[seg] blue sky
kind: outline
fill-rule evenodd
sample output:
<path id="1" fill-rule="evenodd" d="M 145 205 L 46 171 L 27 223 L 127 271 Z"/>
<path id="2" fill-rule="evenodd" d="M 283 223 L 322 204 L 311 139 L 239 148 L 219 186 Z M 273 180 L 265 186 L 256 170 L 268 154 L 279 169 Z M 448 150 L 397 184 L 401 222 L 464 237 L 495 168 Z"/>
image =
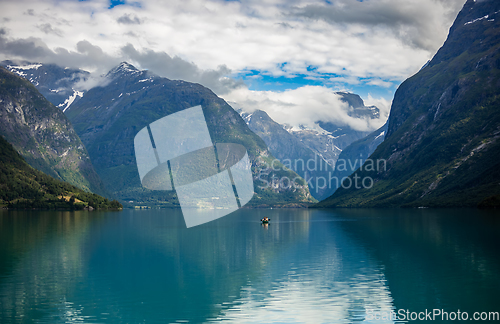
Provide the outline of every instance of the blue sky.
<path id="1" fill-rule="evenodd" d="M 365 98 L 369 95 L 379 97 L 383 97 L 390 101 L 400 83 L 399 81 L 392 82 L 388 80 L 381 80 L 388 83 L 384 86 L 366 84 L 370 81 L 368 78 L 359 80 L 359 84 L 354 84 L 346 82 L 341 82 L 330 79 L 347 77 L 345 75 L 325 74 L 318 76 L 311 77 L 310 75 L 303 74 L 299 74 L 291 76 L 274 76 L 266 71 L 251 70 L 249 71 L 244 71 L 232 77 L 243 80 L 247 84 L 249 89 L 255 91 L 282 91 L 299 88 L 307 85 L 312 86 L 325 86 L 337 91 L 346 91 L 355 93 Z"/>

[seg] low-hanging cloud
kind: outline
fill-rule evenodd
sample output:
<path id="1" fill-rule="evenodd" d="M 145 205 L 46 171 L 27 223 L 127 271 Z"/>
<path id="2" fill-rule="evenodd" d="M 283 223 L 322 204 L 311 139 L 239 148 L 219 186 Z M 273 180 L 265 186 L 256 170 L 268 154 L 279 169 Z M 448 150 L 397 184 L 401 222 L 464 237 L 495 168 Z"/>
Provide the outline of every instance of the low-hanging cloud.
<path id="1" fill-rule="evenodd" d="M 272 119 L 281 124 L 287 124 L 293 126 L 303 125 L 313 129 L 318 127 L 318 121 L 327 122 L 332 122 L 338 125 L 347 126 L 353 129 L 361 131 L 372 131 L 383 125 L 387 119 L 389 110 L 390 103 L 381 99 L 375 99 L 369 96 L 370 104 L 376 104 L 380 111 L 380 118 L 376 119 L 362 118 L 356 118 L 349 116 L 349 109 L 348 104 L 341 100 L 341 96 L 337 94 L 331 89 L 320 86 L 306 86 L 295 89 L 281 92 L 261 91 L 251 91 L 247 89 L 238 89 L 223 97 L 227 100 L 237 109 L 241 109 L 246 112 L 251 113 L 257 109 L 266 111 Z"/>

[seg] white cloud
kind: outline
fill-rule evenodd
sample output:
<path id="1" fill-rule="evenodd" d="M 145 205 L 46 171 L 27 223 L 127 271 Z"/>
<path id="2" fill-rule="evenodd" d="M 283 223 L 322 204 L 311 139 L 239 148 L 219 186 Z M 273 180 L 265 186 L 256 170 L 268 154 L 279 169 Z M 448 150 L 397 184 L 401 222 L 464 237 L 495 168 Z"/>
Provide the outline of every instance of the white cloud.
<path id="1" fill-rule="evenodd" d="M 392 104 L 392 100 L 388 100 L 382 97 L 376 98 L 374 97 L 370 94 L 368 94 L 367 98 L 364 98 L 365 107 L 366 106 L 376 106 L 380 111 L 380 118 L 381 120 L 385 120 L 389 117 L 390 109 Z"/>
<path id="2" fill-rule="evenodd" d="M 314 20 L 321 20 L 327 22 L 333 26 L 339 26 L 347 24 L 387 30 L 404 43 L 417 48 L 433 51 L 441 45 L 453 20 L 465 1 L 453 0 L 378 0 L 368 1 L 343 0 L 336 0 L 330 5 L 323 3 L 310 3 L 293 7 L 289 15 Z"/>
<path id="3" fill-rule="evenodd" d="M 371 129 L 377 125 L 363 121 L 353 121 L 347 116 L 332 91 L 325 87 L 305 87 L 278 93 L 270 91 L 257 92 L 249 90 L 230 77 L 244 71 L 253 70 L 276 77 L 300 74 L 310 79 L 325 80 L 325 84 L 334 88 L 365 84 L 383 88 L 399 82 L 416 72 L 434 54 L 445 39 L 449 28 L 465 0 L 372 0 L 360 2 L 355 0 L 336 0 L 330 5 L 320 0 L 256 0 L 240 1 L 202 0 L 173 0 L 169 1 L 151 0 L 138 1 L 141 5 L 119 5 L 109 10 L 109 2 L 105 0 L 71 1 L 51 0 L 2 0 L 0 14 L 0 59 L 24 59 L 58 64 L 103 73 L 123 60 L 128 60 L 142 68 L 147 68 L 162 76 L 201 83 L 231 101 L 242 100 L 239 105 L 264 109 L 279 122 L 286 115 L 286 122 L 314 123 L 317 118 L 339 118 L 354 128 Z M 379 102 L 378 106 L 387 104 L 386 99 L 374 99 L 369 96 L 368 101 Z"/>
<path id="4" fill-rule="evenodd" d="M 366 78 L 376 77 L 385 80 L 401 80 L 417 71 L 420 66 L 429 59 L 445 39 L 447 31 L 463 0 L 374 0 L 362 2 L 351 0 L 336 1 L 333 5 L 327 5 L 322 1 L 291 1 L 287 0 L 231 2 L 222 1 L 186 0 L 169 1 L 168 5 L 159 0 L 141 1 L 141 7 L 120 5 L 108 10 L 108 1 L 94 0 L 81 2 L 52 0 L 33 1 L 23 0 L 3 0 L 1 17 L 11 19 L 2 23 L 13 39 L 40 38 L 50 49 L 63 48 L 73 52 L 79 42 L 85 40 L 100 48 L 108 55 L 114 57 L 122 55 L 121 48 L 129 43 L 139 51 L 165 52 L 172 57 L 178 57 L 195 64 L 201 69 L 215 70 L 223 64 L 235 72 L 247 69 L 266 71 L 275 75 L 330 73 Z M 429 43 L 418 45 L 426 40 L 412 40 L 413 34 L 418 34 L 420 38 L 429 39 Z M 317 67 L 314 73 L 306 71 L 308 66 Z M 278 67 L 286 61 L 284 68 Z"/>
<path id="5" fill-rule="evenodd" d="M 387 119 L 390 106 L 390 102 L 382 98 L 376 99 L 369 96 L 369 102 L 365 102 L 365 105 L 375 105 L 381 109 L 380 119 L 364 119 L 354 118 L 348 115 L 348 105 L 340 100 L 342 98 L 334 92 L 332 89 L 320 86 L 306 86 L 291 90 L 287 90 L 282 92 L 262 91 L 252 91 L 242 88 L 236 89 L 223 97 L 236 109 L 240 109 L 250 113 L 257 109 L 266 111 L 272 119 L 281 124 L 288 124 L 294 126 L 302 125 L 312 128 L 317 127 L 317 121 L 332 122 L 345 125 L 357 130 L 366 131 L 371 131 L 376 129 L 383 125 Z"/>

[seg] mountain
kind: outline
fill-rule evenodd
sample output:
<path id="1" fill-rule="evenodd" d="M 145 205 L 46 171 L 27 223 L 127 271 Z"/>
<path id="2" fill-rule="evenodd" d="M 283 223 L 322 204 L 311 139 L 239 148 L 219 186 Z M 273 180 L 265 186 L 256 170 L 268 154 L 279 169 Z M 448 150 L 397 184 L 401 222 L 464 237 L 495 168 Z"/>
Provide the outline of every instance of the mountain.
<path id="1" fill-rule="evenodd" d="M 364 161 L 366 161 L 375 150 L 385 139 L 385 134 L 387 131 L 388 123 L 386 122 L 383 126 L 368 135 L 367 136 L 352 143 L 343 150 L 336 162 L 335 169 L 330 176 L 332 180 L 331 183 L 331 191 L 332 193 L 340 187 L 344 178 L 348 177 L 362 165 Z"/>
<path id="2" fill-rule="evenodd" d="M 355 138 L 352 138 L 345 133 L 350 131 L 339 128 L 336 136 L 332 135 L 332 133 L 318 126 L 317 128 L 313 129 L 302 126 L 296 127 L 291 127 L 287 125 L 282 126 L 287 130 L 287 132 L 299 141 L 311 151 L 312 151 L 333 167 L 343 148 L 352 140 L 357 139 L 357 135 Z M 365 132 L 361 133 L 365 135 Z"/>
<path id="3" fill-rule="evenodd" d="M 371 207 L 392 206 L 416 207 L 421 206 L 434 207 L 487 205 L 498 200 L 500 192 L 500 110 L 500 2 L 491 0 L 476 1 L 468 0 L 458 15 L 445 42 L 427 66 L 401 84 L 396 92 L 391 109 L 386 137 L 370 158 L 378 164 L 373 168 L 365 163 L 362 169 L 355 172 L 347 181 L 364 180 L 367 188 L 357 189 L 353 186 L 347 189 L 341 188 L 330 198 L 320 203 L 318 207 Z"/>
<path id="4" fill-rule="evenodd" d="M 329 196 L 333 193 L 328 186 L 325 186 L 320 178 L 328 179 L 328 171 L 333 172 L 333 167 L 327 163 L 324 159 L 304 143 L 292 133 L 288 132 L 285 127 L 277 123 L 268 116 L 266 112 L 260 110 L 256 110 L 251 114 L 239 112 L 251 130 L 263 140 L 273 155 L 287 167 L 295 172 L 307 181 L 311 193 L 316 200 L 321 200 Z"/>
<path id="5" fill-rule="evenodd" d="M 332 179 L 337 161 L 343 149 L 353 142 L 370 134 L 369 132 L 355 130 L 340 123 L 324 122 L 318 122 L 322 126 L 312 129 L 303 126 L 297 127 L 292 127 L 288 125 L 280 125 L 270 118 L 264 111 L 258 110 L 251 113 L 239 112 L 252 131 L 262 138 L 273 155 L 291 169 L 296 172 L 307 181 L 311 193 L 316 199 L 321 200 L 330 196 L 337 188 L 337 183 Z M 380 119 L 380 113 L 376 106 L 365 106 L 363 100 L 356 94 L 341 92 L 336 92 L 340 97 L 342 101 L 348 104 L 348 115 L 355 118 L 364 119 Z M 344 176 L 351 175 L 353 170 Z M 327 127 L 330 131 L 326 130 L 321 127 Z"/>
<path id="6" fill-rule="evenodd" d="M 342 150 L 353 142 L 370 134 L 370 131 L 361 131 L 353 129 L 341 122 L 332 122 L 318 121 L 318 126 L 315 130 L 303 127 L 287 127 L 287 130 L 300 140 L 317 154 L 321 156 L 333 166 L 339 155 Z M 339 96 L 341 101 L 347 104 L 348 116 L 359 119 L 370 119 L 372 120 L 380 118 L 380 110 L 375 106 L 365 106 L 364 102 L 360 96 L 356 94 L 343 92 L 334 92 Z"/>
<path id="7" fill-rule="evenodd" d="M 106 195 L 106 191 L 99 177 L 95 171 L 85 148 L 64 113 L 45 99 L 30 82 L 0 67 L 0 133 L 24 158 L 31 166 L 57 179 L 66 181 L 82 189 L 96 193 Z"/>
<path id="8" fill-rule="evenodd" d="M 372 131 L 361 131 L 353 129 L 350 127 L 338 122 L 329 122 L 319 121 L 318 124 L 322 129 L 329 133 L 330 137 L 334 139 L 335 145 L 342 150 L 353 142 L 368 135 Z M 380 110 L 375 106 L 365 106 L 364 102 L 360 96 L 356 94 L 343 92 L 336 92 L 336 94 L 340 96 L 340 100 L 348 104 L 348 116 L 359 119 L 380 119 Z"/>
<path id="9" fill-rule="evenodd" d="M 79 100 L 85 92 L 82 88 L 76 86 L 81 82 L 86 81 L 89 77 L 91 73 L 81 70 L 60 67 L 54 64 L 48 64 L 24 62 L 17 63 L 7 60 L 0 63 L 0 65 L 4 67 L 8 70 L 30 81 L 45 98 L 57 107 L 64 111 L 74 102 Z"/>
<path id="10" fill-rule="evenodd" d="M 76 187 L 62 181 L 57 180 L 29 166 L 10 144 L 0 135 L 0 207 L 16 208 L 67 209 L 117 209 L 122 208 L 121 204 L 115 200 L 111 202 L 105 198 L 92 193 L 86 192 Z"/>
<path id="11" fill-rule="evenodd" d="M 213 142 L 242 144 L 247 149 L 252 165 L 255 194 L 250 204 L 262 206 L 314 202 L 304 181 L 292 171 L 283 168 L 281 163 L 276 164 L 276 171 L 272 167 L 273 157 L 262 140 L 249 129 L 241 117 L 222 99 L 218 97 L 210 90 L 198 84 L 159 77 L 147 71 L 140 71 L 130 64 L 123 62 L 105 75 L 109 82 L 105 85 L 90 89 L 81 99 L 70 106 L 66 113 L 87 148 L 98 173 L 105 183 L 107 188 L 121 199 L 135 205 L 178 206 L 178 201 L 173 191 L 153 191 L 142 188 L 139 178 L 134 152 L 134 137 L 142 128 L 163 117 L 190 107 L 201 105 L 207 124 Z M 288 186 L 286 179 L 297 179 L 296 186 Z M 283 184 L 271 182 L 273 178 L 283 180 Z"/>

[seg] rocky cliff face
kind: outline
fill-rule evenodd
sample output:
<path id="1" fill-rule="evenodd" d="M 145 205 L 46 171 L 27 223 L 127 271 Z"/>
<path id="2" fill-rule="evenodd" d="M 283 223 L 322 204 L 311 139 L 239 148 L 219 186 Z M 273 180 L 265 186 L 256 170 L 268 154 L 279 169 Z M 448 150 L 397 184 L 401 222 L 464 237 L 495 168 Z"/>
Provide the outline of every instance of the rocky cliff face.
<path id="1" fill-rule="evenodd" d="M 361 131 L 353 129 L 340 123 L 319 121 L 318 123 L 321 128 L 325 130 L 328 138 L 327 142 L 332 144 L 341 150 L 334 156 L 337 158 L 341 151 L 353 142 L 363 138 L 371 133 L 371 131 Z M 348 116 L 359 119 L 380 119 L 380 110 L 375 106 L 365 106 L 364 102 L 359 95 L 351 93 L 341 92 L 336 92 L 336 94 L 340 96 L 342 101 L 348 104 Z M 315 147 L 314 141 L 315 142 L 314 138 L 311 138 L 310 134 L 305 133 L 303 137 L 301 133 L 296 134 L 304 141 L 311 141 L 310 147 Z M 321 146 L 319 148 L 321 151 Z"/>
<path id="2" fill-rule="evenodd" d="M 487 197 L 500 194 L 500 172 L 498 158 L 500 154 L 500 89 L 500 2 L 492 0 L 468 0 L 458 15 L 451 29 L 447 40 L 428 65 L 403 83 L 396 92 L 390 114 L 386 139 L 377 149 L 371 158 L 385 161 L 375 172 L 363 169 L 351 176 L 351 182 L 356 176 L 361 179 L 369 177 L 373 180 L 373 187 L 362 189 L 340 189 L 329 199 L 320 205 L 325 206 L 475 206 Z"/>
<path id="3" fill-rule="evenodd" d="M 358 131 L 341 124 L 319 122 L 319 126 L 315 130 L 304 127 L 291 127 L 287 125 L 280 125 L 270 118 L 264 111 L 258 110 L 251 113 L 239 112 L 252 131 L 262 138 L 273 155 L 291 169 L 296 172 L 307 181 L 311 193 L 317 200 L 322 200 L 330 196 L 338 187 L 338 181 L 334 181 L 335 167 L 337 160 L 343 149 L 356 140 L 369 136 L 370 132 Z M 359 96 L 351 93 L 337 92 L 343 102 L 347 103 L 349 116 L 361 119 L 380 119 L 380 110 L 374 106 L 367 107 Z M 352 170 L 342 176 L 347 176 L 356 170 Z M 368 155 L 373 152 L 374 148 L 370 151 L 364 150 Z M 383 138 L 376 143 L 379 144 Z"/>
<path id="4" fill-rule="evenodd" d="M 66 116 L 43 97 L 30 82 L 0 67 L 0 133 L 23 157 L 31 166 L 57 179 L 61 179 L 82 189 L 100 194 L 107 194 L 92 164 L 86 150 Z"/>
<path id="5" fill-rule="evenodd" d="M 300 180 L 302 184 L 293 189 L 271 182 L 272 176 L 280 180 L 284 177 L 292 179 L 298 176 L 292 171 L 283 169 L 281 163 L 277 163 L 279 171 L 268 168 L 274 158 L 267 148 L 264 142 L 249 129 L 241 117 L 224 101 L 208 89 L 198 84 L 158 77 L 146 71 L 140 71 L 133 66 L 124 62 L 109 72 L 107 76 L 109 82 L 106 86 L 91 88 L 81 100 L 72 105 L 66 112 L 80 137 L 87 147 L 96 169 L 108 188 L 120 198 L 133 204 L 151 204 L 169 206 L 179 204 L 173 192 L 151 191 L 141 187 L 134 154 L 134 138 L 138 131 L 152 122 L 178 111 L 198 105 L 202 107 L 211 137 L 213 142 L 224 143 L 238 143 L 246 147 L 251 161 L 254 179 L 255 197 L 250 203 L 256 205 L 270 205 L 296 203 L 306 203 L 314 201 L 306 185 Z"/>
<path id="6" fill-rule="evenodd" d="M 348 177 L 360 167 L 371 155 L 384 140 L 388 125 L 387 123 L 367 136 L 352 143 L 342 151 L 336 163 L 334 171 L 330 175 L 336 181 L 332 181 L 332 193 L 340 187 L 344 178 Z"/>
<path id="7" fill-rule="evenodd" d="M 331 195 L 333 192 L 330 187 L 325 184 L 323 179 L 328 179 L 328 172 L 333 172 L 333 167 L 324 160 L 324 158 L 302 142 L 301 139 L 288 131 L 281 125 L 277 123 L 268 116 L 266 112 L 259 110 L 255 110 L 252 114 L 244 113 L 240 113 L 251 130 L 261 138 L 265 142 L 272 154 L 286 166 L 298 174 L 307 181 L 309 189 L 314 198 L 321 200 Z M 320 145 L 322 139 L 316 138 L 318 147 Z M 324 148 L 328 148 L 328 143 L 326 143 Z M 335 164 L 336 157 L 331 163 Z"/>
<path id="8" fill-rule="evenodd" d="M 79 85 L 88 79 L 90 74 L 86 71 L 60 67 L 54 64 L 47 64 L 24 62 L 17 63 L 10 61 L 3 61 L 0 65 L 31 82 L 45 98 L 57 107 L 64 111 L 73 103 L 79 100 L 85 92 Z"/>

